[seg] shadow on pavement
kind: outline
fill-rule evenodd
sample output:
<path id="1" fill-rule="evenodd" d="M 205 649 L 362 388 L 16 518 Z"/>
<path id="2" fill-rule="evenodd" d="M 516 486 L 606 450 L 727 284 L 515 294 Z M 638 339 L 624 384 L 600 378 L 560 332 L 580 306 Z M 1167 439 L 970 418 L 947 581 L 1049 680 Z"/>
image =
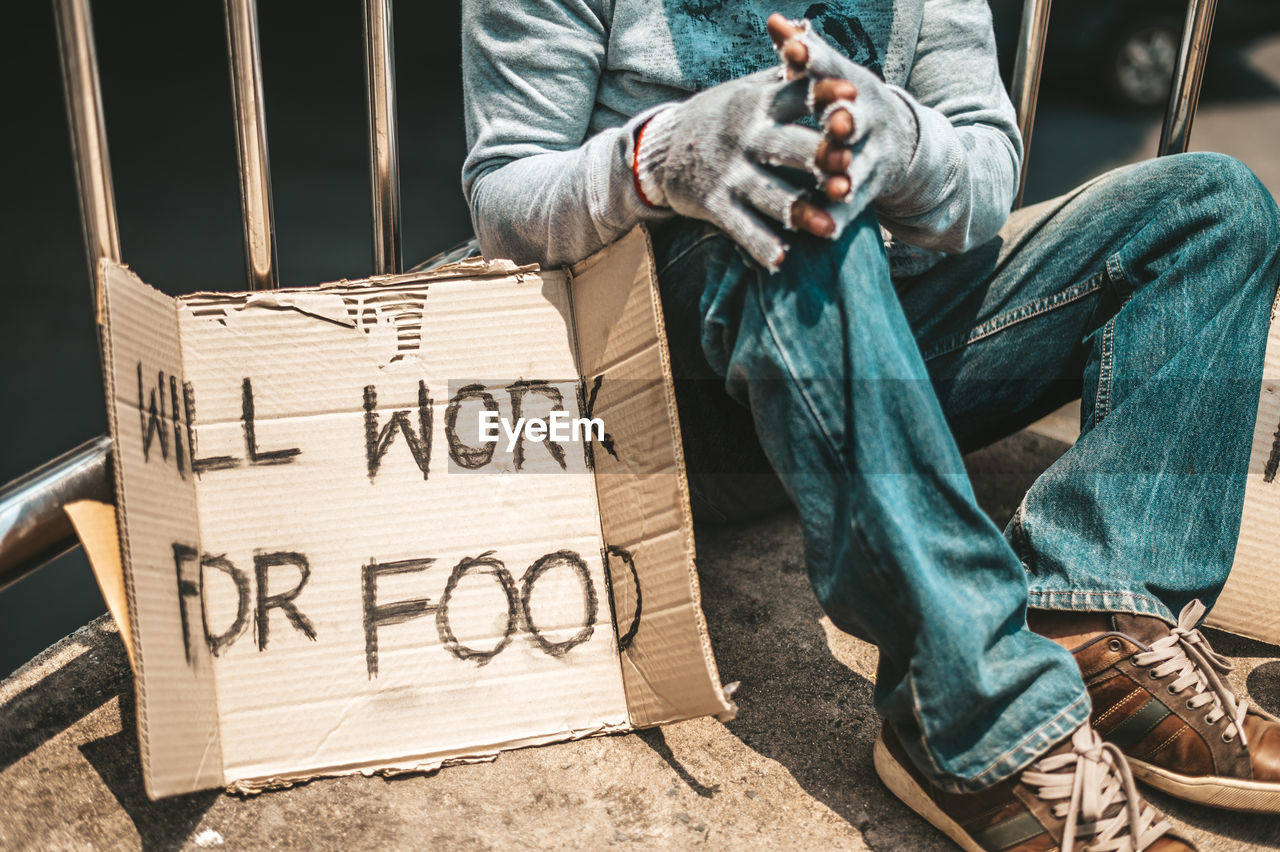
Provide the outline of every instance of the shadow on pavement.
<path id="1" fill-rule="evenodd" d="M 134 694 L 128 682 L 122 683 L 119 698 L 120 729 L 117 733 L 80 744 L 79 749 L 133 823 L 138 833 L 144 852 L 180 849 L 222 792 L 215 790 L 180 796 L 157 802 L 148 799 L 141 776 Z"/>
<path id="2" fill-rule="evenodd" d="M 870 750 L 879 724 L 872 697 L 876 653 L 873 647 L 828 628 L 805 575 L 798 526 L 791 512 L 743 527 L 722 527 L 698 531 L 699 567 L 705 611 L 722 680 L 742 682 L 736 697 L 742 712 L 726 727 L 749 748 L 783 765 L 808 793 L 858 829 L 871 849 L 904 849 L 899 838 L 918 832 L 917 817 L 886 792 L 874 774 Z M 1066 444 L 1025 431 L 965 458 L 980 503 L 1000 526 L 1007 522 L 1030 483 L 1068 448 Z M 1209 849 L 1225 849 L 1222 839 L 1280 849 L 1280 829 L 1273 815 L 1235 813 L 1192 805 L 1143 788 L 1143 792 L 1163 811 L 1188 825 L 1220 836 Z M 1270 658 L 1248 674 L 1249 696 L 1264 708 L 1274 710 L 1280 702 L 1280 648 L 1209 629 L 1214 648 L 1230 656 Z M 952 848 L 939 834 L 931 834 L 940 850 Z"/>
<path id="3" fill-rule="evenodd" d="M 118 710 L 118 730 L 83 742 L 76 746 L 136 828 L 143 851 L 179 849 L 222 792 L 215 790 L 153 802 L 146 795 L 141 774 L 132 679 L 119 636 L 114 630 L 100 629 L 101 621 L 91 624 L 77 635 L 89 644 L 89 649 L 0 706 L 0 729 L 7 733 L 0 741 L 0 772 L 40 748 L 48 740 L 63 735 L 93 714 L 96 718 L 95 728 L 110 727 L 112 713 L 94 714 L 113 702 Z"/>
<path id="4" fill-rule="evenodd" d="M 93 622 L 37 663 L 23 687 L 0 703 L 0 771 L 7 785 L 7 801 L 28 803 L 8 813 L 0 827 L 31 839 L 130 837 L 130 822 L 142 849 L 162 850 L 185 845 L 199 828 L 215 825 L 233 839 L 317 842 L 324 848 L 338 848 L 352 837 L 436 838 L 446 845 L 540 845 L 565 841 L 564 825 L 609 819 L 592 837 L 620 842 L 649 836 L 659 846 L 732 830 L 736 820 L 759 819 L 753 808 L 778 814 L 769 828 L 855 848 L 930 850 L 951 847 L 881 786 L 869 758 L 879 722 L 872 703 L 876 649 L 830 627 L 808 585 L 796 516 L 787 511 L 745 526 L 700 527 L 697 540 L 703 605 L 723 682 L 738 681 L 739 717 L 723 726 L 705 721 L 505 755 L 498 762 L 396 779 L 341 778 L 243 800 L 210 791 L 151 803 L 141 781 L 131 677 L 118 636 L 106 618 Z M 981 503 L 1000 522 L 1012 512 L 1028 482 L 1062 452 L 1062 443 L 1022 433 L 967 459 Z M 1152 795 L 1153 803 L 1190 827 L 1206 852 L 1242 848 L 1280 848 L 1280 827 L 1273 816 L 1227 813 Z M 1280 667 L 1276 647 L 1212 631 L 1216 648 L 1257 667 L 1232 678 L 1265 708 L 1280 705 Z M 804 795 L 774 799 L 792 781 Z M 527 835 L 509 826 L 534 825 L 545 834 Z M 739 744 L 754 755 L 729 750 L 717 737 Z M 662 761 L 640 759 L 647 750 Z M 819 814 L 809 799 L 828 809 Z"/>
<path id="5" fill-rule="evenodd" d="M 727 723 L 728 730 L 754 751 L 782 765 L 807 792 L 861 832 L 871 848 L 887 848 L 902 822 L 916 819 L 878 784 L 869 755 L 879 723 L 872 700 L 875 649 L 841 635 L 836 638 L 844 660 L 836 658 L 821 622 L 823 614 L 809 586 L 803 563 L 800 538 L 793 514 L 786 512 L 745 528 L 721 527 L 698 532 L 699 568 L 705 613 L 722 680 L 741 683 L 734 697 L 741 708 L 737 719 Z M 939 835 L 937 849 L 948 848 Z"/>

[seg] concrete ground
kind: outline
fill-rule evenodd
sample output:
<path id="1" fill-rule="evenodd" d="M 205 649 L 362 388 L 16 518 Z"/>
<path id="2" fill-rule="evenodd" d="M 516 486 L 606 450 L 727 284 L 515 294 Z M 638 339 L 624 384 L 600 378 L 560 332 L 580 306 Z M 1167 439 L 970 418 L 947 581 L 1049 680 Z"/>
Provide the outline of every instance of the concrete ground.
<path id="1" fill-rule="evenodd" d="M 130 677 L 118 635 L 109 620 L 95 620 L 0 683 L 0 849 L 351 848 L 426 846 L 463 849 L 644 847 L 785 848 L 932 850 L 951 848 L 948 842 L 889 795 L 875 777 L 869 755 L 878 724 L 871 702 L 876 650 L 832 628 L 808 588 L 795 516 L 784 514 L 757 524 L 699 531 L 699 569 L 711 637 L 724 681 L 739 681 L 740 716 L 727 724 L 704 718 L 654 730 L 509 752 L 492 763 L 452 767 L 431 775 L 322 780 L 252 797 L 209 792 L 155 802 L 146 800 L 140 776 Z M 1042 434 L 1025 432 L 967 459 L 982 503 L 1000 523 L 1007 519 L 1028 483 L 1067 446 Z M 1206 850 L 1280 849 L 1280 819 L 1212 811 L 1152 796 Z M 1272 712 L 1280 709 L 1280 649 L 1214 632 L 1214 645 L 1238 661 L 1232 685 Z"/>
<path id="2" fill-rule="evenodd" d="M 226 75 L 225 36 L 219 4 L 131 0 L 95 16 L 125 261 L 147 281 L 171 293 L 243 287 L 238 190 Z M 7 57 L 24 72 L 6 107 L 21 118 L 23 132 L 0 137 L 0 251 L 6 259 L 5 310 L 0 312 L 0 396 L 21 401 L 20 416 L 0 417 L 0 482 L 5 482 L 106 430 L 102 392 L 50 7 L 48 3 L 15 3 L 6 9 Z M 306 16 L 293 4 L 259 3 L 280 269 L 286 284 L 311 284 L 369 273 L 368 174 L 358 14 L 347 0 L 309 0 Z M 398 61 L 405 257 L 419 261 L 471 234 L 457 176 L 465 153 L 459 74 L 457 4 L 401 4 L 395 19 L 403 42 Z M 1045 84 L 1032 143 L 1026 202 L 1055 196 L 1109 168 L 1154 155 L 1161 113 L 1110 108 L 1076 78 Z M 1280 34 L 1269 34 L 1240 50 L 1216 39 L 1192 138 L 1193 148 L 1234 154 L 1254 169 L 1274 194 L 1280 194 Z M 0 677 L 8 674 L 53 642 L 105 610 L 85 559 L 76 550 L 0 594 Z"/>
<path id="3" fill-rule="evenodd" d="M 706 718 L 651 731 L 512 752 L 489 764 L 449 768 L 431 776 L 324 780 L 248 799 L 213 791 L 152 804 L 144 795 L 139 770 L 131 683 L 118 636 L 109 621 L 95 620 L 0 682 L 0 848 L 215 848 L 436 846 L 461 848 L 683 846 L 934 850 L 948 844 L 883 790 L 871 770 L 873 649 L 832 629 L 807 588 L 795 518 L 785 515 L 747 527 L 700 530 L 698 542 L 706 612 L 723 680 L 739 682 L 740 717 L 726 725 Z M 240 281 L 239 226 L 221 23 L 216 5 L 146 2 L 99 14 L 99 47 L 126 259 L 149 280 L 174 292 L 233 287 Z M 35 22 L 28 31 L 11 22 L 10 54 L 24 73 L 10 112 L 23 118 L 23 133 L 10 134 L 0 227 L 11 282 L 0 347 L 5 398 L 25 400 L 24 417 L 3 418 L 3 481 L 103 430 L 105 425 L 48 5 L 18 4 Z M 261 4 L 282 275 L 289 283 L 310 283 L 367 272 L 367 189 L 358 27 L 349 5 L 335 2 L 305 21 L 290 4 Z M 422 258 L 466 235 L 468 222 L 456 185 L 463 150 L 457 80 L 456 25 L 428 27 L 437 4 L 399 4 L 397 26 L 417 40 L 398 52 L 407 257 Z M 1111 166 L 1154 154 L 1159 116 L 1109 110 L 1065 87 L 1044 96 L 1032 150 L 1027 202 L 1055 195 Z M 1192 147 L 1238 155 L 1280 194 L 1280 38 L 1273 35 L 1209 71 Z M 83 559 L 74 554 L 0 595 L 0 675 L 103 608 Z M 1027 484 L 1063 447 L 1044 435 L 1070 440 L 1069 418 L 1039 435 L 1023 434 L 968 459 L 981 500 L 999 521 L 1007 518 Z M 1218 813 L 1153 796 L 1207 850 L 1280 849 L 1280 819 Z M 1215 633 L 1214 645 L 1237 660 L 1234 686 L 1271 711 L 1280 711 L 1280 649 Z"/>

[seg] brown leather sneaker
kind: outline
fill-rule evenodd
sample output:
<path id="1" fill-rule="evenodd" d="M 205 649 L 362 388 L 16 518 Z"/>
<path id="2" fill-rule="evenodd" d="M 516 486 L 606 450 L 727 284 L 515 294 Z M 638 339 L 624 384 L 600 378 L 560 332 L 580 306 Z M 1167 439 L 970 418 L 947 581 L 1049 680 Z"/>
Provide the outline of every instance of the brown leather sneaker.
<path id="1" fill-rule="evenodd" d="M 877 774 L 893 794 L 968 852 L 1071 852 L 1076 848 L 1103 852 L 1194 852 L 1195 846 L 1168 833 L 1171 825 L 1139 797 L 1122 754 L 1114 747 L 1104 743 L 1086 724 L 1018 775 L 975 794 L 949 794 L 933 786 L 919 773 L 888 726 L 883 726 L 873 751 Z"/>
<path id="2" fill-rule="evenodd" d="M 1073 650 L 1093 702 L 1092 726 L 1103 738 L 1119 747 L 1127 756 L 1134 776 L 1169 794 L 1201 804 L 1242 811 L 1280 813 L 1280 720 L 1238 698 L 1221 677 L 1233 668 L 1231 662 L 1214 652 L 1196 627 L 1206 608 L 1194 600 L 1182 612 L 1173 629 L 1158 618 L 1119 614 L 1112 615 L 1113 630 Z"/>

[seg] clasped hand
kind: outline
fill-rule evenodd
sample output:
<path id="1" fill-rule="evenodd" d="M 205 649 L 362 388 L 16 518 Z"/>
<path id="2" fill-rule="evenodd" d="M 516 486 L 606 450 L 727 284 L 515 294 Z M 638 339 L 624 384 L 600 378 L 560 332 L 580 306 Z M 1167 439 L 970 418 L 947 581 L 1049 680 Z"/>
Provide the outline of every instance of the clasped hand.
<path id="1" fill-rule="evenodd" d="M 671 207 L 676 213 L 713 222 L 768 270 L 777 271 L 788 248 L 768 221 L 825 238 L 832 237 L 873 199 L 880 165 L 865 151 L 872 126 L 856 127 L 860 87 L 849 77 L 860 76 L 864 85 L 883 86 L 872 74 L 839 54 L 804 22 L 796 25 L 777 13 L 768 20 L 768 30 L 784 65 L 713 87 L 654 116 L 643 129 L 637 153 L 637 172 L 647 201 Z M 776 167 L 812 174 L 818 190 L 803 189 Z M 819 131 L 794 123 L 809 114 L 819 119 Z"/>

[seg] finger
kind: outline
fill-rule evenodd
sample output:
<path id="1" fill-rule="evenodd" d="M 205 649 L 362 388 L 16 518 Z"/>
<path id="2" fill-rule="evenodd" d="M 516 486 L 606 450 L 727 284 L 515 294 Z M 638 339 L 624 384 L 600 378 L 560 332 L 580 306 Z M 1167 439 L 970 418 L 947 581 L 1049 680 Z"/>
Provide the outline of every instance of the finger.
<path id="1" fill-rule="evenodd" d="M 782 48 L 787 41 L 798 36 L 803 32 L 802 27 L 792 21 L 780 13 L 774 12 L 768 18 L 766 22 L 766 28 L 776 48 Z"/>
<path id="2" fill-rule="evenodd" d="M 780 57 L 786 65 L 789 80 L 803 75 L 809 56 L 807 46 L 799 39 L 804 32 L 803 26 L 795 23 L 778 13 L 773 13 L 767 21 L 766 27 Z"/>
<path id="3" fill-rule="evenodd" d="M 848 176 L 844 175 L 836 175 L 827 179 L 823 185 L 823 189 L 830 201 L 839 203 L 847 201 L 850 195 L 852 184 Z"/>
<path id="4" fill-rule="evenodd" d="M 809 55 L 806 45 L 802 41 L 794 40 L 786 44 L 782 50 L 782 56 L 788 67 L 789 78 L 793 79 L 804 75 L 807 67 Z"/>
<path id="5" fill-rule="evenodd" d="M 824 129 L 829 138 L 841 142 L 847 142 L 853 135 L 855 127 L 852 116 L 847 108 L 840 107 L 832 111 L 824 123 Z"/>
<path id="6" fill-rule="evenodd" d="M 856 143 L 862 135 L 859 128 L 860 122 L 854 117 L 860 107 L 857 103 L 845 100 L 837 100 L 828 105 L 819 115 L 819 124 L 829 139 L 848 145 Z"/>
<path id="7" fill-rule="evenodd" d="M 746 152 L 754 161 L 763 165 L 781 166 L 811 171 L 820 153 L 822 134 L 814 129 L 794 124 L 777 124 L 768 126 L 753 134 L 746 148 Z"/>
<path id="8" fill-rule="evenodd" d="M 820 171 L 830 175 L 837 175 L 847 172 L 852 162 L 852 153 L 848 147 L 828 136 L 819 143 L 814 160 L 814 164 Z"/>
<path id="9" fill-rule="evenodd" d="M 812 98 L 815 112 L 820 113 L 824 111 L 833 103 L 840 100 L 852 102 L 858 97 L 858 88 L 851 82 L 844 79 L 825 79 L 817 81 L 812 84 Z"/>
<path id="10" fill-rule="evenodd" d="M 849 182 L 844 194 L 831 209 L 832 218 L 837 221 L 837 231 L 840 230 L 875 200 L 871 197 L 872 183 L 875 167 L 870 158 L 857 156 L 855 151 L 854 162 L 848 175 L 843 179 Z"/>
<path id="11" fill-rule="evenodd" d="M 735 204 L 727 207 L 721 214 L 716 224 L 736 243 L 748 252 L 755 261 L 770 272 L 776 272 L 785 258 L 787 247 L 770 228 L 753 213 Z"/>
<path id="12" fill-rule="evenodd" d="M 811 79 L 817 80 L 828 79 L 846 79 L 862 69 L 838 51 L 828 42 L 810 30 L 795 37 L 803 43 L 806 49 L 805 74 Z"/>
<path id="13" fill-rule="evenodd" d="M 813 203 L 803 199 L 798 199 L 793 205 L 791 211 L 791 226 L 797 230 L 802 230 L 819 237 L 831 237 L 835 230 L 835 222 L 827 212 Z"/>

